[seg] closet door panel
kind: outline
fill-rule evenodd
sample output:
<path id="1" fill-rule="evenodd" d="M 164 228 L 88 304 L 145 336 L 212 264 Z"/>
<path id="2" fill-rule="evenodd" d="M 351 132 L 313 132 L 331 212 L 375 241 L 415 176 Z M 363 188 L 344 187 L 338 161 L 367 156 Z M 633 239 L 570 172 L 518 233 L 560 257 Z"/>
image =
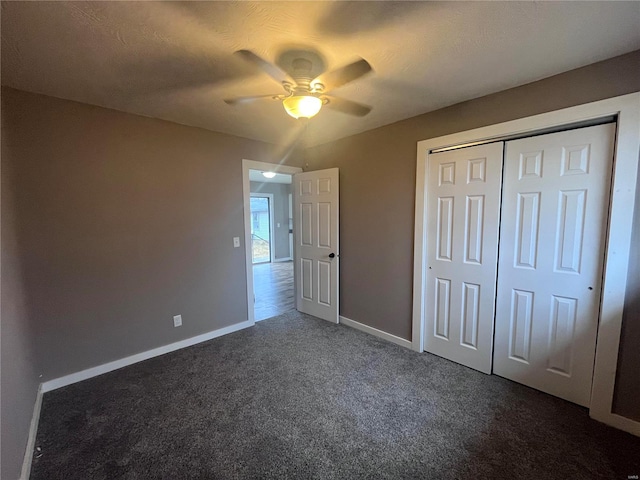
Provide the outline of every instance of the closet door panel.
<path id="1" fill-rule="evenodd" d="M 497 143 L 432 154 L 428 168 L 427 215 L 428 232 L 427 249 L 426 315 L 425 350 L 486 373 L 491 373 L 497 258 L 497 249 L 503 143 Z"/>
<path id="2" fill-rule="evenodd" d="M 608 124 L 506 142 L 495 330 L 494 373 L 584 406 L 589 404 L 599 309 L 615 128 L 614 124 Z"/>

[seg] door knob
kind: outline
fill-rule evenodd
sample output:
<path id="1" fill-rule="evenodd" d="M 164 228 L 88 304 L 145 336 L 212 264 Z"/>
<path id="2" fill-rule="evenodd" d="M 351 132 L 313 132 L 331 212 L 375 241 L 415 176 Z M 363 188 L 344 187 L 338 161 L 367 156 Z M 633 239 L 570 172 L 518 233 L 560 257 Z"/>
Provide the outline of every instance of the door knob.
<path id="1" fill-rule="evenodd" d="M 329 258 L 334 258 L 336 257 L 335 253 L 330 253 L 329 256 Z"/>

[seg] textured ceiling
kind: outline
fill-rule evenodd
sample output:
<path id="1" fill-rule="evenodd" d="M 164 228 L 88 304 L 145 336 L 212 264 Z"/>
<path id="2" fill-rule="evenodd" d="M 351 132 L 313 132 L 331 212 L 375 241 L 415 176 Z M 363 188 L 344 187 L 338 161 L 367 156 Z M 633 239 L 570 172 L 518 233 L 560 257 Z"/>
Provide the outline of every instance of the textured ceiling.
<path id="1" fill-rule="evenodd" d="M 112 2 L 2 2 L 2 81 L 3 85 L 274 143 L 288 144 L 301 126 L 286 114 L 278 102 L 271 100 L 233 107 L 222 102 L 226 97 L 282 92 L 280 85 L 233 54 L 238 49 L 249 49 L 273 63 L 287 50 L 301 48 L 319 53 L 330 70 L 364 57 L 376 71 L 332 93 L 372 106 L 374 111 L 361 119 L 325 109 L 309 122 L 303 141 L 308 145 L 322 143 L 404 119 L 445 106 L 529 82 L 640 48 L 640 2 L 239 2 Z"/>

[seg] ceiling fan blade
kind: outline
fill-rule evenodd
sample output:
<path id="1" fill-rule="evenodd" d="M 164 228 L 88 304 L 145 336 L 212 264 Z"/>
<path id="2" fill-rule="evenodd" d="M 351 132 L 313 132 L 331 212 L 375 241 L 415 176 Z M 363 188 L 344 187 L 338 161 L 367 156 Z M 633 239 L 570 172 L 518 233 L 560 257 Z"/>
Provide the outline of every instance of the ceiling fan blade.
<path id="1" fill-rule="evenodd" d="M 249 50 L 240 50 L 235 53 L 247 61 L 254 64 L 270 76 L 279 83 L 286 83 L 295 84 L 295 81 L 284 71 L 275 65 L 265 60 Z"/>
<path id="2" fill-rule="evenodd" d="M 317 83 L 321 83 L 324 87 L 324 91 L 327 92 L 353 81 L 363 76 L 372 71 L 372 68 L 366 60 L 362 59 L 345 66 L 329 72 L 323 73 L 311 82 L 311 86 Z"/>
<path id="3" fill-rule="evenodd" d="M 372 109 L 371 107 L 349 100 L 331 96 L 322 96 L 328 99 L 328 103 L 324 106 L 326 107 L 347 114 L 360 117 L 366 116 Z"/>
<path id="4" fill-rule="evenodd" d="M 247 103 L 250 103 L 257 100 L 269 98 L 277 100 L 278 99 L 284 98 L 284 96 L 279 94 L 268 94 L 270 95 L 247 96 L 241 97 L 237 97 L 226 99 L 224 99 L 224 102 L 230 105 L 235 105 Z"/>

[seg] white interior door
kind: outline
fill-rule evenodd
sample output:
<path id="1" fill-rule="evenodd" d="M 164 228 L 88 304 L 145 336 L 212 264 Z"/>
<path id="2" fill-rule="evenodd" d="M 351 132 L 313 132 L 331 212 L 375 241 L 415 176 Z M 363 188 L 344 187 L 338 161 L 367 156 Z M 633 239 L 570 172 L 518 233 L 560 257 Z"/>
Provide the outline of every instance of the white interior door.
<path id="1" fill-rule="evenodd" d="M 300 311 L 338 324 L 339 235 L 338 227 L 339 223 L 339 169 L 333 168 L 324 170 L 300 173 L 293 176 L 294 192 L 294 213 L 296 221 L 294 223 L 295 262 L 297 267 L 296 308 Z"/>
<path id="2" fill-rule="evenodd" d="M 584 406 L 589 405 L 598 318 L 615 128 L 614 123 L 507 142 L 506 147 L 496 318 L 494 373 Z"/>
<path id="3" fill-rule="evenodd" d="M 503 148 L 503 142 L 438 153 L 430 155 L 428 169 L 427 223 L 430 234 L 427 243 L 426 313 L 425 350 L 486 373 L 491 373 L 497 261 L 498 235 Z"/>

